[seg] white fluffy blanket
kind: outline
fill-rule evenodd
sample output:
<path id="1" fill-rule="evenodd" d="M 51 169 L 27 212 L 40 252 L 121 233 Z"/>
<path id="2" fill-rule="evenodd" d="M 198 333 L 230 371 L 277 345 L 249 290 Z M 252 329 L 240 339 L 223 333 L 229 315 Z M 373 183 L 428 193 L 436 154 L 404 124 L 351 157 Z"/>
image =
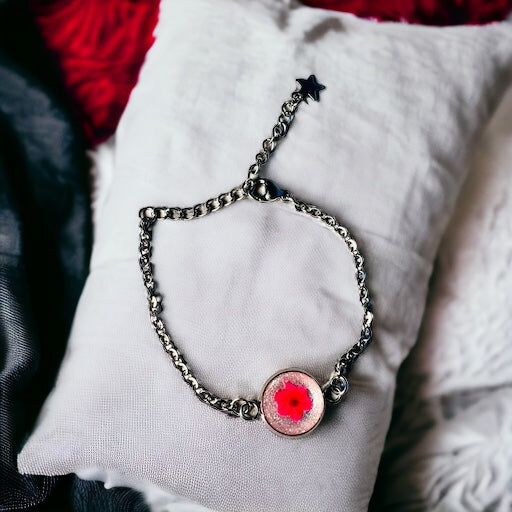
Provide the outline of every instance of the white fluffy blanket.
<path id="1" fill-rule="evenodd" d="M 512 159 L 512 87 L 508 92 L 476 149 L 472 170 L 461 194 L 455 215 L 441 245 L 419 340 L 400 371 L 395 404 L 395 415 L 388 437 L 374 500 L 376 510 L 450 512 L 507 512 L 512 510 Z"/>

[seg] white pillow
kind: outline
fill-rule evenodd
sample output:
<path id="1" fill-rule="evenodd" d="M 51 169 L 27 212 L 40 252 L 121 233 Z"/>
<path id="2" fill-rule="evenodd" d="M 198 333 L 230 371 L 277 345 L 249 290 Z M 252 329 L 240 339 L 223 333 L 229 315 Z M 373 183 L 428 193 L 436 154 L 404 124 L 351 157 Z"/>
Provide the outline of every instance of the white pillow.
<path id="1" fill-rule="evenodd" d="M 303 511 L 366 510 L 390 417 L 396 370 L 415 340 L 421 318 L 432 261 L 464 176 L 465 163 L 473 141 L 501 95 L 506 70 L 512 63 L 512 33 L 501 24 L 480 28 L 442 29 L 373 23 L 345 15 L 272 0 L 243 2 L 195 0 L 163 3 L 157 36 L 116 134 L 113 181 L 99 213 L 90 275 L 77 312 L 66 357 L 55 388 L 41 412 L 40 422 L 18 458 L 21 472 L 54 475 L 98 469 L 129 475 L 219 510 Z M 150 326 L 146 300 L 137 261 L 139 208 L 147 205 L 191 205 L 239 185 L 262 139 L 267 136 L 296 79 L 312 73 L 327 86 L 319 104 L 302 105 L 290 133 L 276 152 L 266 174 L 283 187 L 333 213 L 352 230 L 366 259 L 375 312 L 375 342 L 361 357 L 350 376 L 351 389 L 344 403 L 332 411 L 315 432 L 301 440 L 278 437 L 262 423 L 229 418 L 199 402 L 172 366 Z M 339 355 L 354 343 L 361 323 L 352 265 L 344 245 L 330 233 L 284 207 L 244 201 L 221 212 L 190 223 L 160 221 L 155 228 L 153 262 L 164 300 L 166 325 L 201 380 L 215 392 L 227 396 L 256 396 L 267 377 L 279 369 L 297 365 L 325 381 Z"/>

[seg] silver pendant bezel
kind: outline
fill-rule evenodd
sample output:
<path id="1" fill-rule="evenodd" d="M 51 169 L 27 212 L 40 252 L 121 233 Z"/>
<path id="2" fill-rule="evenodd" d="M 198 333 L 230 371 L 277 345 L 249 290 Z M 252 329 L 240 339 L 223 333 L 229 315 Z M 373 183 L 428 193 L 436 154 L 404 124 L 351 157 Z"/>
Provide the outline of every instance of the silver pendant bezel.
<path id="1" fill-rule="evenodd" d="M 270 376 L 265 382 L 261 389 L 259 396 L 261 417 L 270 430 L 281 437 L 291 439 L 299 438 L 310 435 L 319 425 L 322 421 L 325 414 L 326 402 L 322 388 L 322 387 L 316 378 L 308 372 L 299 367 L 289 367 L 277 371 Z M 308 431 L 298 434 L 287 434 L 276 429 L 267 419 L 264 412 L 263 404 L 264 394 L 270 383 L 282 374 L 288 373 L 290 372 L 295 372 L 303 374 L 312 379 L 320 391 L 320 395 L 322 398 L 322 412 L 315 425 Z"/>

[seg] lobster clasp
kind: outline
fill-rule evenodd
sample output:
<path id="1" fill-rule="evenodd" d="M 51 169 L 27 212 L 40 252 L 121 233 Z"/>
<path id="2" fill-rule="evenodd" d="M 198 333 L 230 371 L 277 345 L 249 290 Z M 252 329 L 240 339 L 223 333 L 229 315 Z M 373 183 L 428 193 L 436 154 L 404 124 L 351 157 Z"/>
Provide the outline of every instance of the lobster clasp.
<path id="1" fill-rule="evenodd" d="M 251 187 L 248 192 L 251 197 L 261 202 L 268 202 L 286 198 L 288 195 L 288 191 L 282 189 L 277 186 L 273 181 L 263 178 L 259 178 L 254 180 Z"/>

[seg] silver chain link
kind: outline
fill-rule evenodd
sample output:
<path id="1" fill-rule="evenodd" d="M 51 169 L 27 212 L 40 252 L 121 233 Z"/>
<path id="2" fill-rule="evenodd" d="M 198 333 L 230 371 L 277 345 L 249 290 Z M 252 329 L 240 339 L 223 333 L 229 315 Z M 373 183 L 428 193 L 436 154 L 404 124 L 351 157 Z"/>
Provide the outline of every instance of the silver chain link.
<path id="1" fill-rule="evenodd" d="M 350 371 L 355 361 L 366 348 L 372 340 L 372 331 L 373 319 L 372 306 L 368 289 L 366 283 L 366 272 L 364 266 L 364 259 L 359 250 L 357 243 L 347 228 L 339 224 L 335 217 L 329 215 L 316 206 L 300 200 L 290 194 L 284 199 L 292 202 L 297 212 L 303 213 L 320 221 L 343 240 L 352 256 L 356 271 L 355 275 L 359 294 L 359 300 L 363 310 L 363 321 L 358 341 L 346 352 L 342 355 L 336 363 L 330 378 L 323 387 L 326 400 L 332 404 L 338 403 L 344 395 L 348 389 L 348 383 L 345 377 Z"/>
<path id="2" fill-rule="evenodd" d="M 266 163 L 280 141 L 287 133 L 299 105 L 304 98 L 300 92 L 294 92 L 289 100 L 283 103 L 278 121 L 273 128 L 272 136 L 263 141 L 262 150 L 255 156 L 255 163 L 250 166 L 247 179 L 240 185 L 227 192 L 191 207 L 145 207 L 140 210 L 139 263 L 147 296 L 151 323 L 165 351 L 171 358 L 174 365 L 180 372 L 185 382 L 190 386 L 201 401 L 226 414 L 252 421 L 261 415 L 259 400 L 242 398 L 230 399 L 217 396 L 199 382 L 168 332 L 161 316 L 162 308 L 162 297 L 157 290 L 151 260 L 153 226 L 158 219 L 184 220 L 193 220 L 215 212 L 240 200 L 250 197 L 262 202 L 279 201 L 293 205 L 296 211 L 318 220 L 342 239 L 350 252 L 356 268 L 356 280 L 359 292 L 359 300 L 363 309 L 363 322 L 359 340 L 339 358 L 329 379 L 323 386 L 325 400 L 332 404 L 338 403 L 348 390 L 348 383 L 346 377 L 355 361 L 371 341 L 373 317 L 368 289 L 366 285 L 366 275 L 363 258 L 354 239 L 346 228 L 338 223 L 336 219 L 316 206 L 297 199 L 287 191 L 282 190 L 269 180 L 257 178 L 261 169 Z"/>
<path id="3" fill-rule="evenodd" d="M 151 262 L 153 226 L 157 219 L 191 220 L 196 219 L 234 203 L 242 198 L 246 198 L 248 194 L 239 195 L 240 186 L 228 193 L 190 208 L 159 208 L 147 207 L 140 211 L 139 261 L 147 296 L 150 314 L 150 321 L 165 351 L 171 358 L 174 365 L 180 372 L 184 380 L 193 390 L 198 398 L 212 407 L 232 416 L 239 416 L 247 420 L 256 419 L 260 413 L 260 406 L 259 401 L 240 398 L 234 399 L 222 398 L 211 392 L 197 380 L 188 364 L 168 332 L 161 316 L 162 308 L 162 297 L 157 290 L 153 272 L 153 266 Z"/>
<path id="4" fill-rule="evenodd" d="M 261 168 L 265 165 L 276 148 L 279 141 L 285 137 L 294 118 L 297 108 L 304 99 L 303 95 L 297 91 L 291 94 L 291 98 L 283 103 L 280 114 L 277 121 L 272 130 L 272 135 L 264 140 L 262 144 L 262 148 L 255 157 L 255 163 L 250 166 L 248 174 L 248 181 L 252 180 L 258 177 Z"/>

